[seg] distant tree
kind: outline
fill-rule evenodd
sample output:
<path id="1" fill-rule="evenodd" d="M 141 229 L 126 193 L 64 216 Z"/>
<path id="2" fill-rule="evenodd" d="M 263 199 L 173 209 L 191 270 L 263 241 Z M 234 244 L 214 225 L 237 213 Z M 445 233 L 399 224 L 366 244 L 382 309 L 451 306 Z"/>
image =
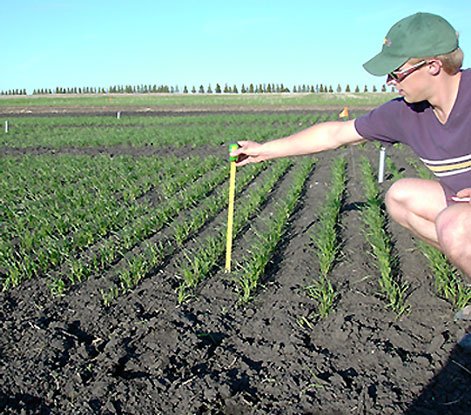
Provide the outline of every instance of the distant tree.
<path id="1" fill-rule="evenodd" d="M 194 95 L 196 93 L 196 89 L 194 85 L 192 88 L 192 91 L 191 91 Z"/>
<path id="2" fill-rule="evenodd" d="M 329 89 L 329 91 L 327 92 L 332 93 L 334 92 L 332 87 L 330 84 Z"/>
<path id="3" fill-rule="evenodd" d="M 368 91 L 368 89 L 367 85 L 365 85 L 364 90 L 365 93 L 369 92 Z"/>
<path id="4" fill-rule="evenodd" d="M 200 93 L 204 94 L 204 89 L 203 85 L 200 85 L 199 92 Z"/>
<path id="5" fill-rule="evenodd" d="M 209 83 L 208 86 L 207 93 L 210 94 L 213 92 L 211 88 L 211 86 Z"/>
<path id="6" fill-rule="evenodd" d="M 342 90 L 340 84 L 338 84 L 337 88 L 336 92 L 337 90 L 337 93 L 340 93 Z"/>
<path id="7" fill-rule="evenodd" d="M 255 91 L 254 85 L 251 83 L 249 86 L 249 93 L 254 93 Z"/>
<path id="8" fill-rule="evenodd" d="M 185 84 L 183 91 L 184 94 L 188 94 L 188 90 L 186 85 Z"/>
<path id="9" fill-rule="evenodd" d="M 373 92 L 377 92 L 377 90 L 376 86 L 373 86 Z"/>
<path id="10" fill-rule="evenodd" d="M 386 86 L 384 83 L 382 86 L 381 92 L 386 92 Z"/>
<path id="11" fill-rule="evenodd" d="M 215 93 L 221 93 L 221 88 L 219 84 L 218 83 L 216 84 Z"/>
<path id="12" fill-rule="evenodd" d="M 236 85 L 234 83 L 233 89 L 232 87 L 232 92 L 236 94 L 238 94 L 238 90 Z"/>
<path id="13" fill-rule="evenodd" d="M 359 87 L 357 84 L 355 91 L 355 93 L 359 93 L 360 91 Z"/>
<path id="14" fill-rule="evenodd" d="M 248 91 L 246 89 L 244 84 L 244 82 L 241 87 L 241 93 L 244 94 Z"/>
<path id="15" fill-rule="evenodd" d="M 347 93 L 351 92 L 350 91 L 350 87 L 347 83 L 345 91 Z"/>

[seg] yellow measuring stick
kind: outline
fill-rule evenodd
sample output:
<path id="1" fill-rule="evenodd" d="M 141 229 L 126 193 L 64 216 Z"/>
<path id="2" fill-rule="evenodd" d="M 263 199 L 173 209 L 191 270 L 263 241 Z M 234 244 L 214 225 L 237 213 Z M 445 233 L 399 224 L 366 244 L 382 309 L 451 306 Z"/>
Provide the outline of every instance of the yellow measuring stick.
<path id="1" fill-rule="evenodd" d="M 231 272 L 231 259 L 232 243 L 233 217 L 234 209 L 235 187 L 236 165 L 236 157 L 230 157 L 230 171 L 229 194 L 228 216 L 227 229 L 226 254 L 225 272 Z M 229 147 L 229 152 L 238 147 L 237 143 L 232 143 Z"/>

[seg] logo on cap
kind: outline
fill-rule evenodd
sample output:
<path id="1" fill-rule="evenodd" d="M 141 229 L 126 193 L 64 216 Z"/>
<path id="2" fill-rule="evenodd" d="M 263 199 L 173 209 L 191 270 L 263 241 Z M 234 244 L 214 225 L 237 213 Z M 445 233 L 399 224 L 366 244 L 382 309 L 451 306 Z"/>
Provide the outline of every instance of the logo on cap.
<path id="1" fill-rule="evenodd" d="M 383 42 L 383 45 L 387 45 L 385 46 L 390 47 L 392 44 L 391 40 L 390 40 L 386 38 L 385 38 Z"/>

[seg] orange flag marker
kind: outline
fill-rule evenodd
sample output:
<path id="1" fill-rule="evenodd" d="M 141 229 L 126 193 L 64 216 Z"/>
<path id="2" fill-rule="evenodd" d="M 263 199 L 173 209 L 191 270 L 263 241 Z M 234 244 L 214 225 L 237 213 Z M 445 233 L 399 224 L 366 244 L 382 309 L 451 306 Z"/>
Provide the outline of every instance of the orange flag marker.
<path id="1" fill-rule="evenodd" d="M 343 111 L 339 114 L 339 118 L 348 118 L 349 116 L 349 114 L 348 107 L 345 107 Z"/>

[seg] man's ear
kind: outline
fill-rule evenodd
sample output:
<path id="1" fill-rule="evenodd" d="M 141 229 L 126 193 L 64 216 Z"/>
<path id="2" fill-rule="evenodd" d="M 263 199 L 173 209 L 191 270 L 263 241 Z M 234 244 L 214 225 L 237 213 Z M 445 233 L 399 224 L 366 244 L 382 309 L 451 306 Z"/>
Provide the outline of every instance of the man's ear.
<path id="1" fill-rule="evenodd" d="M 441 71 L 442 67 L 442 63 L 440 60 L 436 59 L 430 59 L 429 62 L 428 69 L 430 74 L 435 76 L 439 74 Z"/>

